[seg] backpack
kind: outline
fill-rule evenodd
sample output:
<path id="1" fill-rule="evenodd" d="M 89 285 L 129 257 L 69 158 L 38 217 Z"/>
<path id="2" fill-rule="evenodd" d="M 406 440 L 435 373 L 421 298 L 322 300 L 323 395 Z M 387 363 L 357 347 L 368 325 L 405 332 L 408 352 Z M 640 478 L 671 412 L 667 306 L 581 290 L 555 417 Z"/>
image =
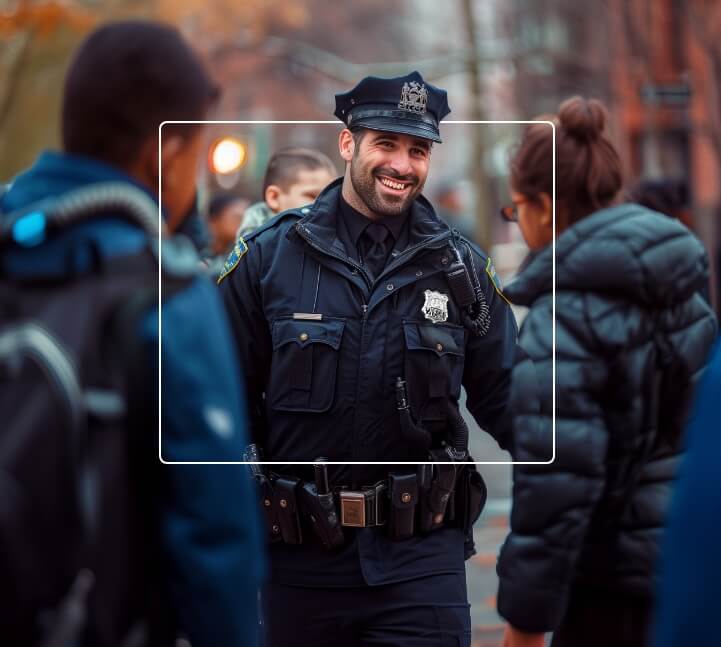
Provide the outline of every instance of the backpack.
<path id="1" fill-rule="evenodd" d="M 160 563 L 153 524 L 158 418 L 157 406 L 146 401 L 157 387 L 145 377 L 146 352 L 140 336 L 140 322 L 158 298 L 158 262 L 151 248 L 152 238 L 145 250 L 131 256 L 103 259 L 93 248 L 92 241 L 80 240 L 77 246 L 67 248 L 68 272 L 58 277 L 0 275 L 0 524 L 0 636 L 4 644 L 75 645 L 141 645 L 150 640 L 148 629 L 170 636 L 168 612 L 152 595 L 160 595 L 156 564 Z M 157 207 L 139 190 L 124 184 L 94 185 L 2 218 L 0 252 L 10 238 L 28 234 L 18 223 L 42 214 L 45 232 L 109 212 L 141 224 L 157 242 Z M 76 252 L 92 260 L 91 271 L 72 271 Z M 156 635 L 151 644 L 163 643 Z"/>

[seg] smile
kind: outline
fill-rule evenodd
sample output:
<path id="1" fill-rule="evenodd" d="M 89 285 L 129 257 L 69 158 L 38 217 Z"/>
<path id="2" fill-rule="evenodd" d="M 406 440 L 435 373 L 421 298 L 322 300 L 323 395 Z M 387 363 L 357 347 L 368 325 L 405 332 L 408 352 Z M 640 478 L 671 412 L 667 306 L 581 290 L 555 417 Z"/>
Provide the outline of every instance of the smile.
<path id="1" fill-rule="evenodd" d="M 377 176 L 378 181 L 384 186 L 397 191 L 402 191 L 411 186 L 413 182 L 393 180 L 384 176 Z"/>

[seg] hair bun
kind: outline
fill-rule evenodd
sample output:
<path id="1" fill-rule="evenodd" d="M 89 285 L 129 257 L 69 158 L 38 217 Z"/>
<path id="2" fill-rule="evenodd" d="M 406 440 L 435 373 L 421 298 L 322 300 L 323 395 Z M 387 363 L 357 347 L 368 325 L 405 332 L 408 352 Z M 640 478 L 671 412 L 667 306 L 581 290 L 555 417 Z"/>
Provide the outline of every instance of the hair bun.
<path id="1" fill-rule="evenodd" d="M 604 131 L 607 113 L 603 105 L 597 100 L 593 99 L 587 100 L 579 96 L 575 96 L 563 102 L 560 106 L 558 116 L 561 127 L 571 136 L 582 141 L 592 141 L 598 138 Z"/>

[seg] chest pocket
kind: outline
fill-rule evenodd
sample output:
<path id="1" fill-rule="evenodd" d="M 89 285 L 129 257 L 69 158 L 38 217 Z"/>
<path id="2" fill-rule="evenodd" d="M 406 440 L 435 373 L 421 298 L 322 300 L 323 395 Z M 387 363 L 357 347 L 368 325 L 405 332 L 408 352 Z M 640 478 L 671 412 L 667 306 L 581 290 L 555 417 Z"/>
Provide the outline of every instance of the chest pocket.
<path id="1" fill-rule="evenodd" d="M 272 325 L 273 356 L 267 396 L 270 407 L 277 410 L 304 412 L 324 412 L 330 408 L 334 399 L 339 350 L 346 321 L 339 319 L 324 319 L 320 321 L 295 320 L 289 317 L 275 320 Z"/>
<path id="2" fill-rule="evenodd" d="M 411 408 L 415 415 L 425 420 L 436 420 L 445 419 L 444 399 L 459 398 L 464 366 L 464 356 L 465 330 L 462 326 L 445 323 L 435 324 L 427 322 L 404 320 L 403 325 L 406 345 L 405 362 L 405 376 L 407 381 Z"/>

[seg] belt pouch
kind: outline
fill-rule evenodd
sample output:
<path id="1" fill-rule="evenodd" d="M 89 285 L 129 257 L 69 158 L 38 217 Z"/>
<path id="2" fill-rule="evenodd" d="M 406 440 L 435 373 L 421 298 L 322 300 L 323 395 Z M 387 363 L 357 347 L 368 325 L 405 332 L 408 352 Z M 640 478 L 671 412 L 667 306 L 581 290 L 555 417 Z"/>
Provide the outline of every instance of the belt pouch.
<path id="1" fill-rule="evenodd" d="M 274 502 L 274 495 L 271 480 L 264 475 L 258 476 L 258 481 L 261 497 L 261 505 L 263 510 L 263 514 L 268 532 L 268 540 L 272 543 L 276 543 L 282 541 L 280 522 L 278 518 L 277 509 L 277 502 Z"/>
<path id="2" fill-rule="evenodd" d="M 485 505 L 487 497 L 487 489 L 482 477 L 473 463 L 469 463 L 465 467 L 459 481 L 456 491 L 455 508 L 457 525 L 462 528 L 465 533 L 469 532 L 479 517 Z"/>
<path id="3" fill-rule="evenodd" d="M 418 500 L 418 486 L 416 474 L 398 474 L 390 473 L 389 477 L 390 493 L 390 510 L 388 522 L 388 537 L 393 540 L 401 540 L 410 538 L 414 533 L 414 523 L 415 511 Z"/>
<path id="4" fill-rule="evenodd" d="M 297 477 L 278 477 L 274 482 L 275 505 L 277 512 L 283 541 L 287 544 L 300 544 L 302 541 L 302 536 L 298 512 L 297 495 L 296 495 L 300 481 Z"/>

